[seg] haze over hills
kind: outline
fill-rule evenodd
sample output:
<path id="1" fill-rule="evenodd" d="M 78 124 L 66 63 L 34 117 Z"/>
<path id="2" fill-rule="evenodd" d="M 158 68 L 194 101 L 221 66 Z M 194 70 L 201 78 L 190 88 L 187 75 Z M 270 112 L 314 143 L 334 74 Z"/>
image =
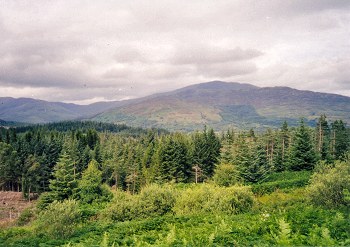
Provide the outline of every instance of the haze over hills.
<path id="1" fill-rule="evenodd" d="M 88 105 L 79 105 L 30 99 L 1 98 L 0 113 L 0 119 L 11 121 L 38 123 L 77 119 L 88 119 L 105 122 L 120 123 L 140 127 L 159 127 L 174 130 L 189 130 L 202 129 L 205 124 L 217 130 L 233 127 L 239 128 L 264 127 L 278 127 L 285 119 L 291 124 L 297 123 L 301 117 L 305 117 L 312 125 L 321 114 L 326 114 L 329 120 L 341 119 L 350 123 L 350 97 L 332 94 L 303 91 L 285 87 L 258 87 L 248 84 L 214 81 L 185 87 L 174 91 L 152 95 L 142 98 L 125 101 L 101 102 Z"/>

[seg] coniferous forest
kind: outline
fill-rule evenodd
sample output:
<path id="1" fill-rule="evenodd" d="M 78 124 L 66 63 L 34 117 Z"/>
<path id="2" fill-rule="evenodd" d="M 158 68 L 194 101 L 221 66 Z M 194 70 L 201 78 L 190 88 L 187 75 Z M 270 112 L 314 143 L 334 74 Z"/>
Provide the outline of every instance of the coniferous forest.
<path id="1" fill-rule="evenodd" d="M 3 194 L 13 192 L 21 193 L 28 206 L 9 221 L 4 220 L 0 227 L 0 246 L 274 246 L 349 246 L 350 241 L 350 130 L 342 120 L 330 121 L 322 114 L 314 127 L 309 127 L 302 118 L 298 125 L 292 127 L 286 122 L 277 129 L 267 129 L 263 132 L 252 129 L 246 131 L 231 129 L 218 133 L 208 126 L 204 126 L 202 131 L 188 133 L 167 131 L 162 129 L 144 129 L 118 125 L 93 122 L 63 122 L 12 128 L 0 128 L 0 188 Z M 7 217 L 8 211 L 4 210 L 0 212 L 1 220 Z"/>

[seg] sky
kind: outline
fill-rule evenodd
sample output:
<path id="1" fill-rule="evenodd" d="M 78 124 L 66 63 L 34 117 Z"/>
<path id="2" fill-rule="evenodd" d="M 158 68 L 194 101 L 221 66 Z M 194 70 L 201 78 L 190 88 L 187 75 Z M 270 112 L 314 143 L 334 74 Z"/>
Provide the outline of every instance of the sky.
<path id="1" fill-rule="evenodd" d="M 30 1 L 0 0 L 0 97 L 28 97 L 52 101 L 59 101 L 86 104 L 98 101 L 121 100 L 145 96 L 155 93 L 169 91 L 189 85 L 215 80 L 248 83 L 258 86 L 286 86 L 299 89 L 340 94 L 350 96 L 350 1 L 346 0 L 186 0 L 139 0 L 106 0 L 98 1 L 60 0 Z"/>

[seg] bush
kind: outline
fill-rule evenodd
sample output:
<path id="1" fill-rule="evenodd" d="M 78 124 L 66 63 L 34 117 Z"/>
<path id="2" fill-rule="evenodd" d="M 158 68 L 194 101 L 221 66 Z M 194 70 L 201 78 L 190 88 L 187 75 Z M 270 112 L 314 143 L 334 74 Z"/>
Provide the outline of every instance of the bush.
<path id="1" fill-rule="evenodd" d="M 214 172 L 213 180 L 215 184 L 216 184 L 220 186 L 229 186 L 237 184 L 239 180 L 239 178 L 238 180 L 239 174 L 237 170 L 233 165 L 229 164 L 222 164 L 218 165 Z"/>
<path id="2" fill-rule="evenodd" d="M 126 192 L 122 191 L 117 191 L 115 192 L 114 193 L 114 198 L 111 203 L 109 207 L 104 210 L 101 215 L 104 218 L 110 219 L 114 221 L 123 221 L 130 220 L 136 217 L 137 215 L 136 208 L 137 202 L 136 197 Z"/>
<path id="3" fill-rule="evenodd" d="M 170 212 L 175 204 L 176 196 L 176 192 L 172 187 L 168 186 L 161 186 L 154 184 L 146 187 L 141 190 L 140 194 L 136 195 L 132 195 L 126 192 L 119 191 L 115 193 L 115 197 L 111 204 L 111 206 L 104 211 L 102 215 L 115 221 L 122 221 L 131 220 L 137 218 L 145 218 L 155 216 L 160 216 Z"/>
<path id="4" fill-rule="evenodd" d="M 35 215 L 33 211 L 33 208 L 27 208 L 22 212 L 17 220 L 16 224 L 19 226 L 23 226 L 27 224 L 33 219 Z"/>
<path id="5" fill-rule="evenodd" d="M 347 197 L 350 190 L 350 166 L 349 161 L 343 162 L 337 161 L 333 167 L 329 166 L 324 166 L 312 175 L 310 182 L 310 184 L 307 189 L 308 195 L 312 203 L 316 205 L 323 205 L 329 208 L 335 208 L 341 206 L 350 206 L 350 202 Z"/>
<path id="6" fill-rule="evenodd" d="M 41 194 L 38 200 L 36 205 L 38 209 L 42 210 L 46 209 L 49 204 L 56 200 L 54 195 L 52 193 L 48 192 L 45 192 Z"/>
<path id="7" fill-rule="evenodd" d="M 169 212 L 171 212 L 176 200 L 176 191 L 169 186 L 161 186 L 154 184 L 146 187 L 142 189 L 138 197 L 139 213 L 146 217 L 150 216 L 163 215 Z"/>
<path id="8" fill-rule="evenodd" d="M 185 190 L 181 194 L 177 200 L 174 208 L 174 212 L 179 215 L 193 214 L 206 213 L 223 213 L 232 214 L 239 213 L 247 211 L 252 207 L 253 203 L 253 195 L 251 191 L 248 187 L 243 187 L 239 186 L 229 187 L 224 188 L 213 185 L 207 184 L 201 184 Z"/>
<path id="9" fill-rule="evenodd" d="M 79 223 L 81 218 L 81 214 L 79 210 L 79 204 L 74 200 L 66 200 L 62 202 L 55 201 L 49 205 L 45 210 L 41 211 L 37 218 L 35 226 L 38 233 L 43 233 L 47 235 L 51 238 L 57 239 L 71 236 L 71 235 L 76 227 L 77 223 Z"/>

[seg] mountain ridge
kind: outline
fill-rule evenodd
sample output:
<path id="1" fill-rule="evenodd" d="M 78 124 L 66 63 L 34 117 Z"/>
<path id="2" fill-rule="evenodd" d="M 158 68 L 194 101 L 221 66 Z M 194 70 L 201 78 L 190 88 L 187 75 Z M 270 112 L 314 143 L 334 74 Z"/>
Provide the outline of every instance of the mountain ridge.
<path id="1" fill-rule="evenodd" d="M 136 127 L 151 127 L 166 128 L 172 130 L 179 130 L 190 131 L 203 128 L 203 125 L 209 125 L 218 130 L 231 127 L 238 128 L 256 128 L 277 127 L 285 120 L 295 125 L 301 117 L 305 117 L 310 124 L 314 124 L 316 119 L 322 114 L 326 114 L 330 120 L 341 119 L 350 123 L 350 97 L 334 94 L 300 90 L 284 86 L 270 87 L 259 87 L 245 83 L 217 81 L 209 82 L 191 85 L 168 92 L 154 94 L 139 98 L 124 101 L 98 102 L 88 105 L 79 105 L 71 103 L 51 102 L 29 98 L 21 98 L 17 99 L 9 97 L 0 98 L 0 119 L 7 121 L 38 123 L 52 122 L 77 119 L 126 124 Z"/>

